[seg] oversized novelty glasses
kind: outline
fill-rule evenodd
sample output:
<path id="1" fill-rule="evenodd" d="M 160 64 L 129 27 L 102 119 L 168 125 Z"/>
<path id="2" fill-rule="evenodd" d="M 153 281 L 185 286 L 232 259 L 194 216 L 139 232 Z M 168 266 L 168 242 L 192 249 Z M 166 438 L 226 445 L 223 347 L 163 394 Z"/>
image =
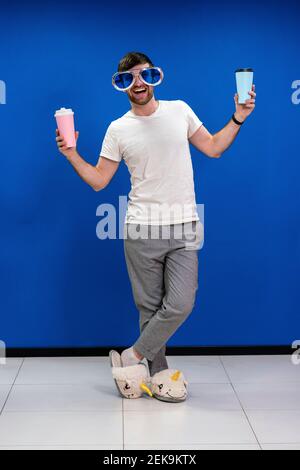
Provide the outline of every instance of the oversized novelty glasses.
<path id="1" fill-rule="evenodd" d="M 120 91 L 126 91 L 130 89 L 133 85 L 135 81 L 135 75 L 138 75 L 142 82 L 146 84 L 146 85 L 155 86 L 159 85 L 163 79 L 163 74 L 162 70 L 158 67 L 150 67 L 135 71 L 135 73 L 132 71 L 118 72 L 113 75 L 112 79 L 112 83 L 115 88 Z"/>

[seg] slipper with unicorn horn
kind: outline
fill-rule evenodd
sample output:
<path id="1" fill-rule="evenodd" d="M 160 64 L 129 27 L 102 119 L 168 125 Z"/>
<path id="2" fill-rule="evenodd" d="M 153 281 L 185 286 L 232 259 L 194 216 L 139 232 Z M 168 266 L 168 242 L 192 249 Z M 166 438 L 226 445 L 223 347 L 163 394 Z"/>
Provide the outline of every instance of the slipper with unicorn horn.
<path id="1" fill-rule="evenodd" d="M 158 399 L 163 401 L 176 403 L 181 402 L 186 400 L 188 394 L 187 389 L 188 382 L 186 381 L 184 376 L 182 372 L 178 370 L 174 369 L 166 369 L 155 374 L 151 378 L 151 389 L 153 396 Z"/>

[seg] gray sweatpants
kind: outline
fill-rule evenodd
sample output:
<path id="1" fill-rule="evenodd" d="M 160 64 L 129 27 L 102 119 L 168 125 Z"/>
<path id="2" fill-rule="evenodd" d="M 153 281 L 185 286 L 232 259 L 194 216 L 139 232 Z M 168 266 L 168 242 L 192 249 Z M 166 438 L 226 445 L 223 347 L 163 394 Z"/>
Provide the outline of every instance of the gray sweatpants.
<path id="1" fill-rule="evenodd" d="M 138 352 L 147 358 L 151 374 L 151 365 L 155 368 L 154 373 L 169 367 L 165 358 L 166 344 L 169 339 L 186 319 L 192 311 L 198 286 L 198 253 L 203 237 L 203 224 L 197 221 L 165 226 L 157 225 L 124 224 L 124 247 L 125 257 L 135 303 L 140 315 L 140 335 L 133 346 Z"/>

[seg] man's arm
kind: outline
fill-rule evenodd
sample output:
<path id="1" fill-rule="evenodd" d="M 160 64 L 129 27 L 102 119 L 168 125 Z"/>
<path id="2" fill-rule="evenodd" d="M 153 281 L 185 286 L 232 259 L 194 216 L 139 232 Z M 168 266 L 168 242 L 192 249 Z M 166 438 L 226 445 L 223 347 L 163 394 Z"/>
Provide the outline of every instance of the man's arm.
<path id="1" fill-rule="evenodd" d="M 98 163 L 94 166 L 85 161 L 79 154 L 75 148 L 77 147 L 67 148 L 63 139 L 59 134 L 57 129 L 56 133 L 57 135 L 56 139 L 59 150 L 67 159 L 70 162 L 74 169 L 81 178 L 96 191 L 99 191 L 103 189 L 107 186 L 117 170 L 120 163 L 101 156 L 99 159 Z M 76 144 L 78 137 L 78 132 L 76 132 Z"/>
<path id="2" fill-rule="evenodd" d="M 236 124 L 230 118 L 230 120 L 225 127 L 215 134 L 213 135 L 202 125 L 192 136 L 189 140 L 197 149 L 206 155 L 213 158 L 219 158 L 224 151 L 231 145 L 237 135 L 239 131 L 241 126 Z"/>
<path id="3" fill-rule="evenodd" d="M 67 158 L 79 176 L 89 185 L 96 191 L 99 191 L 103 189 L 107 186 L 117 170 L 120 163 L 101 156 L 96 166 L 94 166 L 86 162 L 76 151 L 73 155 Z"/>
<path id="4" fill-rule="evenodd" d="M 199 150 L 209 157 L 216 158 L 220 157 L 224 151 L 228 149 L 236 137 L 239 131 L 241 126 L 237 124 L 231 119 L 222 130 L 213 135 L 202 125 L 188 140 Z M 253 85 L 252 91 L 248 92 L 251 98 L 247 100 L 245 104 L 239 104 L 237 93 L 234 97 L 236 108 L 236 110 L 234 114 L 236 119 L 241 122 L 244 122 L 245 120 L 251 113 L 255 107 L 255 99 L 256 95 L 255 91 L 255 85 Z"/>

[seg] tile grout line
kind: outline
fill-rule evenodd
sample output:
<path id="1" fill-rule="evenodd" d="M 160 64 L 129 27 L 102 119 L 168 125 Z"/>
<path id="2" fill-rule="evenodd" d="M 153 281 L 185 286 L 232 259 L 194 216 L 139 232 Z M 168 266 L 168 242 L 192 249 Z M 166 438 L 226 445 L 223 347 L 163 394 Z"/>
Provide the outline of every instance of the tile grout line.
<path id="1" fill-rule="evenodd" d="M 13 383 L 12 383 L 6 398 L 2 407 L 0 411 L 0 416 L 1 416 L 5 407 L 12 390 L 13 386 L 14 387 L 16 380 L 23 365 L 25 360 L 25 358 L 22 358 L 22 361 L 20 365 L 16 375 L 14 379 Z"/>
<path id="2" fill-rule="evenodd" d="M 260 450 L 263 450 L 261 445 L 256 434 L 248 416 L 238 395 L 235 389 L 230 377 L 224 364 L 221 356 L 219 356 L 219 359 L 221 363 L 226 375 L 228 378 L 230 382 L 230 384 L 239 403 L 245 416 L 248 423 L 253 433 L 258 445 L 259 445 Z"/>

